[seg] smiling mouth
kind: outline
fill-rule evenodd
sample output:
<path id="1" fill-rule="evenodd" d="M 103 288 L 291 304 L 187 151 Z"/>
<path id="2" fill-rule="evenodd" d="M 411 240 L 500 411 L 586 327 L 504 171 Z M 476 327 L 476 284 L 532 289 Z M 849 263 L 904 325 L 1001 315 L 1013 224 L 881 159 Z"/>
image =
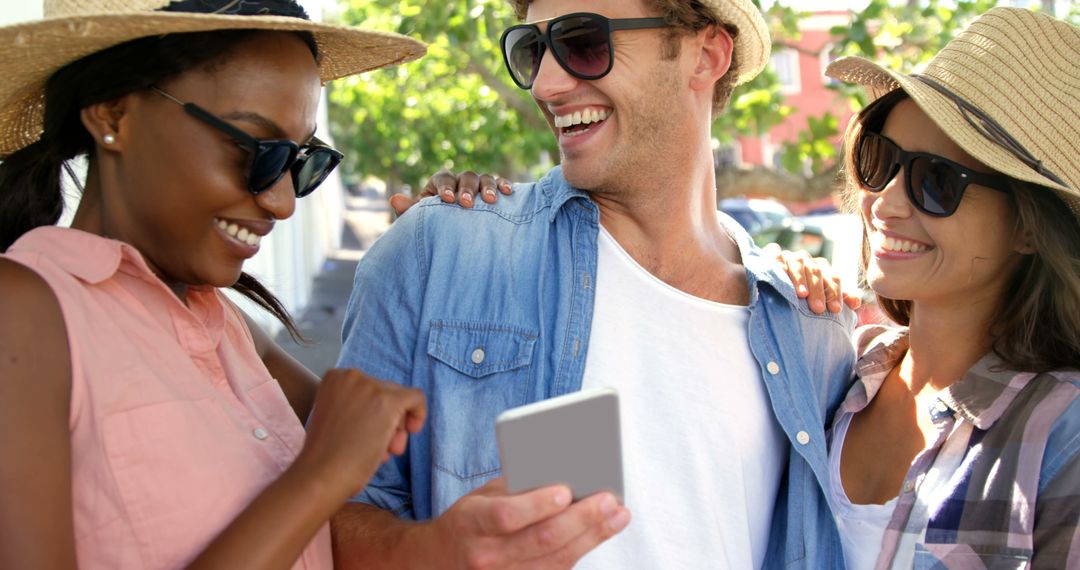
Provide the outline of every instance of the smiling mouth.
<path id="1" fill-rule="evenodd" d="M 577 111 L 571 114 L 554 116 L 554 124 L 561 134 L 568 136 L 577 136 L 585 133 L 604 122 L 613 113 L 606 109 L 587 108 L 583 111 Z"/>
<path id="2" fill-rule="evenodd" d="M 879 249 L 886 252 L 899 253 L 921 253 L 933 249 L 933 247 L 916 241 L 884 236 L 878 233 L 874 241 L 874 245 Z"/>
<path id="3" fill-rule="evenodd" d="M 252 246 L 258 246 L 263 237 L 237 224 L 219 218 L 215 218 L 215 222 L 218 228 L 233 238 L 242 243 Z"/>

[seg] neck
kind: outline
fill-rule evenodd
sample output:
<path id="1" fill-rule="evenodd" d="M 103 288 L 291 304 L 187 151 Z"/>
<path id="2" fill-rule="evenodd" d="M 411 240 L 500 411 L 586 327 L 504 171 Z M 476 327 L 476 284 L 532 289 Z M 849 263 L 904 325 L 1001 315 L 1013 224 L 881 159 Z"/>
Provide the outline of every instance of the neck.
<path id="1" fill-rule="evenodd" d="M 748 301 L 748 290 L 738 247 L 717 220 L 715 181 L 711 155 L 706 148 L 705 152 L 661 169 L 649 166 L 649 172 L 620 185 L 615 191 L 596 191 L 591 194 L 599 209 L 601 224 L 630 256 L 650 274 L 671 286 L 695 297 L 726 304 L 745 305 Z"/>
<path id="2" fill-rule="evenodd" d="M 660 168 L 649 167 L 649 172 L 627 177 L 616 189 L 590 193 L 599 208 L 601 224 L 632 257 L 650 271 L 672 265 L 672 261 L 682 258 L 725 260 L 731 263 L 739 263 L 740 259 L 732 241 L 717 221 L 715 179 L 711 155 L 706 151 Z"/>
<path id="3" fill-rule="evenodd" d="M 118 225 L 111 218 L 108 214 L 109 210 L 106 206 L 101 178 L 98 174 L 99 169 L 92 162 L 86 177 L 86 185 L 71 223 L 72 228 L 108 238 L 124 242 L 139 249 L 134 243 L 119 232 L 111 229 Z M 157 266 L 140 250 L 143 257 L 151 271 L 186 305 L 186 284 L 173 280 L 167 279 Z"/>
<path id="4" fill-rule="evenodd" d="M 991 350 L 992 338 L 989 331 L 996 305 L 988 300 L 966 303 L 913 303 L 909 328 L 909 349 L 901 366 L 900 376 L 916 393 L 924 389 L 940 391 L 955 383 L 983 356 Z"/>

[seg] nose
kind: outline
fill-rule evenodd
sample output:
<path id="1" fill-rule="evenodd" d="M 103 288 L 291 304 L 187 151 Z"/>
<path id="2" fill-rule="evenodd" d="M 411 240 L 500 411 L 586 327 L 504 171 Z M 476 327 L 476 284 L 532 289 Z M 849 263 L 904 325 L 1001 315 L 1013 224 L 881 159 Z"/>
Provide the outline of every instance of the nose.
<path id="1" fill-rule="evenodd" d="M 295 213 L 296 199 L 293 180 L 291 174 L 287 173 L 269 188 L 261 192 L 255 196 L 256 203 L 276 220 L 283 220 L 289 218 Z"/>
<path id="2" fill-rule="evenodd" d="M 906 191 L 906 169 L 901 169 L 885 187 L 879 192 L 873 193 L 863 190 L 873 201 L 871 209 L 877 219 L 896 218 L 906 218 L 912 215 L 913 209 Z"/>
<path id="3" fill-rule="evenodd" d="M 531 90 L 533 97 L 539 101 L 550 101 L 575 88 L 581 80 L 574 77 L 564 70 L 555 59 L 550 49 L 544 51 Z"/>

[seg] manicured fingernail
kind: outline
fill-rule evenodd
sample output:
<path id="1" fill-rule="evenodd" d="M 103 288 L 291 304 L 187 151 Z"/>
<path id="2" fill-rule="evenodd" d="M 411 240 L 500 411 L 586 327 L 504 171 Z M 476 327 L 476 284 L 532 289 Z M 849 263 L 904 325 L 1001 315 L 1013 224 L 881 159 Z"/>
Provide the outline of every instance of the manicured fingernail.
<path id="1" fill-rule="evenodd" d="M 623 509 L 608 519 L 608 525 L 612 532 L 618 532 L 625 528 L 628 524 L 630 519 L 630 515 L 628 510 Z"/>
<path id="2" fill-rule="evenodd" d="M 459 201 L 464 204 L 465 203 L 471 203 L 473 199 L 471 194 L 465 193 L 464 193 L 459 197 Z"/>
<path id="3" fill-rule="evenodd" d="M 569 505 L 572 499 L 572 496 L 569 490 L 565 488 L 561 488 L 556 491 L 554 497 L 554 501 L 557 506 L 563 507 Z"/>
<path id="4" fill-rule="evenodd" d="M 813 308 L 815 312 L 820 312 L 824 311 L 825 307 L 824 303 L 820 301 L 814 301 L 812 304 Z"/>
<path id="5" fill-rule="evenodd" d="M 806 287 L 802 285 L 799 285 L 797 291 L 798 295 L 800 296 L 804 296 L 808 294 L 808 291 Z"/>
<path id="6" fill-rule="evenodd" d="M 833 301 L 828 303 L 831 312 L 837 313 L 841 311 L 841 305 L 838 301 Z"/>

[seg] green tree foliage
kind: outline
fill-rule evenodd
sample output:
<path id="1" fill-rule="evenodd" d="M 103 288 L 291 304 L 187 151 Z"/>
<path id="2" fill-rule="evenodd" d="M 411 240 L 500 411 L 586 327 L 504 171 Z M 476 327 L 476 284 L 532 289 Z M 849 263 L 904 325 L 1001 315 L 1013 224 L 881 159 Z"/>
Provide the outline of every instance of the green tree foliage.
<path id="1" fill-rule="evenodd" d="M 534 167 L 557 155 L 556 143 L 527 92 L 517 88 L 504 71 L 498 44 L 501 31 L 516 20 L 504 0 L 342 0 L 341 21 L 408 35 L 429 43 L 428 55 L 413 63 L 336 82 L 329 91 L 331 127 L 337 144 L 348 151 L 346 171 L 358 175 L 373 175 L 387 180 L 393 188 L 401 184 L 417 185 L 438 168 L 461 166 L 465 159 L 469 168 L 523 178 L 540 172 Z"/>
<path id="2" fill-rule="evenodd" d="M 416 62 L 334 83 L 330 92 L 331 127 L 337 145 L 347 151 L 346 175 L 362 176 L 373 175 L 386 180 L 395 191 L 404 183 L 416 187 L 439 167 L 468 168 L 524 179 L 537 176 L 558 157 L 555 140 L 528 93 L 515 87 L 504 69 L 498 43 L 502 30 L 517 22 L 506 0 L 339 0 L 341 22 L 409 35 L 429 43 L 429 54 Z M 910 71 L 925 63 L 958 31 L 979 14 L 997 4 L 995 0 L 910 0 L 903 2 L 871 0 L 865 9 L 852 15 L 850 25 L 834 28 L 833 56 L 856 55 L 872 58 L 889 68 Z M 805 131 L 783 148 L 782 163 L 788 173 L 778 173 L 772 185 L 760 171 L 740 182 L 737 174 L 721 172 L 721 182 L 740 194 L 746 184 L 789 198 L 815 198 L 831 191 L 838 151 L 835 141 L 843 127 L 832 114 L 809 119 Z M 739 134 L 762 134 L 790 114 L 775 75 L 769 70 L 737 89 L 727 110 L 712 126 L 718 144 L 729 142 Z M 765 12 L 776 44 L 790 45 L 799 38 L 798 23 L 806 14 L 782 5 L 783 0 Z M 834 88 L 856 108 L 865 103 L 861 90 L 838 84 Z M 1075 11 L 1064 16 L 1075 23 L 1079 16 Z"/>

